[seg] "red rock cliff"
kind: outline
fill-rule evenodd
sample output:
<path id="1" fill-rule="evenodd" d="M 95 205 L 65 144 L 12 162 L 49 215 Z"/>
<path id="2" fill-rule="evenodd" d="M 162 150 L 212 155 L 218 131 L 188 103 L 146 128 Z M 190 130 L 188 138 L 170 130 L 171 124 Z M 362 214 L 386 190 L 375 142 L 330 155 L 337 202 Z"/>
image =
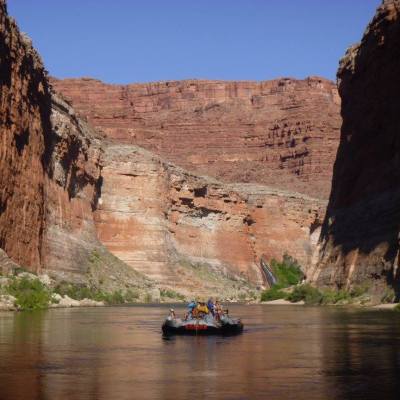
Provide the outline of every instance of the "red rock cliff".
<path id="1" fill-rule="evenodd" d="M 329 193 L 332 167 L 338 143 L 340 125 L 339 98 L 335 84 L 322 78 L 313 77 L 303 80 L 298 80 L 286 78 L 262 82 L 236 82 L 195 80 L 124 85 L 109 85 L 93 79 L 77 79 L 53 80 L 54 87 L 70 100 L 78 112 L 86 117 L 95 127 L 100 128 L 110 137 L 122 142 L 141 146 L 188 170 L 229 182 L 248 182 L 264 184 L 327 199 Z"/>
<path id="2" fill-rule="evenodd" d="M 77 116 L 69 104 L 49 89 L 41 61 L 29 42 L 6 15 L 4 3 L 0 1 L 1 9 L 1 119 L 2 139 L 0 165 L 0 245 L 13 260 L 32 270 L 44 269 L 62 277 L 86 274 L 91 281 L 99 279 L 98 270 L 106 271 L 100 279 L 118 280 L 129 286 L 142 279 L 141 275 L 133 272 L 136 268 L 166 286 L 174 286 L 185 292 L 220 293 L 233 297 L 240 290 L 262 282 L 259 265 L 260 257 L 281 258 L 284 252 L 294 256 L 306 267 L 311 263 L 325 202 L 292 190 L 313 191 L 322 197 L 336 140 L 338 118 L 336 91 L 330 82 L 315 78 L 304 81 L 282 80 L 260 83 L 234 83 L 193 81 L 143 85 L 109 86 L 93 80 L 84 81 L 82 108 L 94 96 L 99 100 L 96 118 L 89 112 L 89 118 L 106 130 L 115 142 L 105 144 L 104 139 Z M 269 182 L 280 187 L 291 187 L 292 191 L 251 183 L 227 183 L 190 173 L 130 143 L 115 143 L 116 139 L 123 142 L 136 141 L 185 166 L 229 180 Z M 101 243 L 125 263 L 111 256 Z M 93 93 L 93 84 L 101 90 Z"/>
<path id="3" fill-rule="evenodd" d="M 142 277 L 109 253 L 98 240 L 93 216 L 101 186 L 102 148 L 101 137 L 83 121 L 78 118 L 69 104 L 51 91 L 42 62 L 26 36 L 20 33 L 15 23 L 7 14 L 5 2 L 0 0 L 0 128 L 1 132 L 0 161 L 0 268 L 16 263 L 32 271 L 45 270 L 66 279 L 73 277 L 88 279 L 93 283 L 100 279 L 112 289 L 115 284 L 106 282 L 109 275 L 113 275 L 113 282 L 123 282 L 123 287 L 134 286 L 137 282 L 148 285 Z"/>
<path id="4" fill-rule="evenodd" d="M 321 241 L 321 260 L 317 266 L 312 280 L 322 284 L 348 286 L 368 281 L 379 287 L 389 284 L 398 285 L 399 277 L 398 266 L 400 219 L 400 67 L 400 0 L 386 0 L 378 9 L 375 16 L 367 28 L 360 44 L 351 47 L 341 61 L 338 73 L 340 95 L 342 99 L 342 110 L 343 122 L 340 144 L 334 169 L 332 189 Z"/>
<path id="5" fill-rule="evenodd" d="M 44 163 L 47 141 L 50 130 L 50 95 L 43 65 L 38 54 L 32 47 L 29 39 L 19 31 L 14 21 L 7 16 L 5 2 L 0 0 L 0 129 L 1 133 L 0 156 L 0 245 L 17 263 L 37 270 L 41 264 L 41 243 L 44 226 L 44 188 L 45 184 Z"/>
<path id="6" fill-rule="evenodd" d="M 310 266 L 318 236 L 320 222 L 323 218 L 326 202 L 296 193 L 291 193 L 253 184 L 224 184 L 210 178 L 194 175 L 163 161 L 153 154 L 135 146 L 114 143 L 105 147 L 103 175 L 103 183 L 96 216 L 96 222 L 99 238 L 111 252 L 128 264 L 163 284 L 172 283 L 183 291 L 201 287 L 204 283 L 198 278 L 199 270 L 212 281 L 210 274 L 215 271 L 221 281 L 223 276 L 242 278 L 255 284 L 261 284 L 260 257 L 281 259 L 285 252 L 294 256 L 305 266 Z"/>

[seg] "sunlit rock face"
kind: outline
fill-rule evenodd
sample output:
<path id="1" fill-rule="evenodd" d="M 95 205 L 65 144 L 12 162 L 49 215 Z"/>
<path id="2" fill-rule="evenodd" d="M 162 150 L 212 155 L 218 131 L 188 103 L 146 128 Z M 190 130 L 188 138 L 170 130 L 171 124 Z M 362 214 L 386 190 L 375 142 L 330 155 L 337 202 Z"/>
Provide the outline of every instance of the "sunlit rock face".
<path id="1" fill-rule="evenodd" d="M 0 246 L 9 257 L 8 264 L 15 262 L 32 271 L 87 275 L 99 268 L 109 277 L 131 285 L 134 280 L 148 284 L 140 274 L 126 272 L 138 270 L 167 287 L 175 287 L 187 292 L 225 293 L 228 298 L 244 286 L 250 290 L 263 282 L 260 265 L 260 257 L 281 259 L 285 252 L 298 259 L 305 268 L 312 263 L 320 224 L 324 216 L 326 186 L 330 176 L 328 165 L 336 148 L 338 120 L 338 96 L 332 83 L 317 77 L 301 81 L 286 79 L 262 83 L 190 81 L 140 85 L 112 86 L 91 80 L 54 82 L 58 88 L 69 87 L 82 115 L 86 106 L 88 119 L 103 130 L 112 140 L 108 141 L 79 117 L 69 103 L 50 89 L 41 60 L 27 39 L 7 15 L 4 1 L 0 1 L 1 90 L 0 119 L 2 134 L 0 161 Z M 151 153 L 130 143 L 137 143 L 158 153 Z M 111 256 L 101 244 L 127 264 Z M 106 261 L 98 261 L 98 254 L 104 255 Z M 79 97 L 76 88 L 77 82 L 81 84 Z"/>
<path id="2" fill-rule="evenodd" d="M 259 265 L 261 256 L 280 259 L 285 252 L 295 257 L 304 265 L 309 265 L 314 252 L 320 222 L 327 202 L 296 193 L 291 193 L 255 184 L 225 184 L 213 179 L 192 174 L 172 164 L 164 162 L 157 156 L 138 147 L 114 143 L 106 146 L 104 152 L 103 180 L 95 218 L 99 237 L 109 250 L 125 262 L 162 283 L 174 282 L 177 286 L 189 286 L 193 283 L 181 267 L 187 265 L 203 265 L 222 274 L 238 276 L 256 285 L 263 282 Z"/>
<path id="3" fill-rule="evenodd" d="M 360 43 L 348 49 L 340 64 L 338 73 L 339 91 L 342 101 L 342 109 L 343 123 L 340 144 L 334 168 L 332 190 L 321 239 L 321 257 L 312 279 L 321 284 L 334 284 L 338 286 L 352 285 L 367 281 L 373 285 L 381 288 L 389 284 L 398 285 L 398 262 L 400 211 L 400 113 L 400 0 L 387 0 L 378 8 L 375 16 L 367 28 Z"/>
<path id="4" fill-rule="evenodd" d="M 92 125 L 104 131 L 108 137 L 122 142 L 141 146 L 190 171 L 214 177 L 225 182 L 259 183 L 324 199 L 328 198 L 332 173 L 332 168 L 340 134 L 340 102 L 335 83 L 319 77 L 311 77 L 304 80 L 285 78 L 261 82 L 241 81 L 237 82 L 193 80 L 124 85 L 110 85 L 90 78 L 58 80 L 52 79 L 53 86 L 70 100 L 77 111 L 86 117 Z"/>
<path id="5" fill-rule="evenodd" d="M 98 192 L 101 185 L 101 160 L 103 152 L 101 138 L 83 121 L 76 117 L 73 109 L 57 95 L 53 94 L 51 108 L 51 134 L 49 142 L 49 148 L 46 159 L 45 199 L 45 214 L 42 247 L 42 266 L 47 269 L 74 272 L 85 272 L 88 254 L 99 244 L 93 219 L 93 211 L 96 207 Z"/>

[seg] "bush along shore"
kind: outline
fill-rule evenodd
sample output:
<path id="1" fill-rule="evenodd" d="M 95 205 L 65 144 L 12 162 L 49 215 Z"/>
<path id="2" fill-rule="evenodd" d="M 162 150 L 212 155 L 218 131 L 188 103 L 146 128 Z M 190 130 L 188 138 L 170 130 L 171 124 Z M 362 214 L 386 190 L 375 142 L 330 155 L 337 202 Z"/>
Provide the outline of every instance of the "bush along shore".
<path id="1" fill-rule="evenodd" d="M 86 307 L 135 303 L 154 303 L 166 301 L 181 301 L 185 298 L 181 294 L 171 290 L 160 290 L 156 288 L 152 288 L 146 291 L 137 290 L 136 288 L 127 288 L 115 290 L 110 292 L 97 287 L 63 281 L 56 281 L 50 278 L 47 274 L 37 275 L 21 270 L 8 275 L 0 275 L 0 310 L 34 310 L 50 308 L 73 307 L 85 306 Z"/>
<path id="2" fill-rule="evenodd" d="M 338 290 L 327 288 L 323 289 L 314 287 L 307 283 L 301 283 L 304 277 L 299 264 L 294 259 L 286 255 L 280 263 L 275 260 L 271 260 L 271 267 L 277 279 L 277 283 L 270 288 L 261 292 L 261 303 L 297 303 L 309 305 L 347 305 L 370 306 L 376 305 L 377 308 L 392 308 L 400 312 L 400 304 L 397 305 L 393 304 L 396 298 L 394 290 L 388 289 L 378 297 L 370 295 L 370 285 L 367 283 L 345 290 L 345 289 Z"/>

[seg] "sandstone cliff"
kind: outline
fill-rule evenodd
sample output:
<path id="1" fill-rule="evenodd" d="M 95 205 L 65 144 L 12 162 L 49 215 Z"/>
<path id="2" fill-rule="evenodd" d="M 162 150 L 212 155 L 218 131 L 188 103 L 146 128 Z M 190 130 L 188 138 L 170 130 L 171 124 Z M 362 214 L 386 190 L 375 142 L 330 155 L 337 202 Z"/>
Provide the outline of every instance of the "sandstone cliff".
<path id="1" fill-rule="evenodd" d="M 343 286 L 355 285 L 367 281 L 374 286 L 381 287 L 387 284 L 397 286 L 399 281 L 398 265 L 400 218 L 400 143 L 399 139 L 400 125 L 400 74 L 400 0 L 387 0 L 379 7 L 375 16 L 367 28 L 360 44 L 351 47 L 341 61 L 338 73 L 339 91 L 342 101 L 342 112 L 343 122 L 340 144 L 334 168 L 332 190 L 321 239 L 321 259 L 312 278 L 316 283 Z"/>
<path id="2" fill-rule="evenodd" d="M 78 116 L 68 102 L 51 91 L 39 56 L 7 15 L 4 4 L 1 0 L 1 119 L 2 139 L 0 165 L 0 245 L 11 259 L 2 254 L 2 262 L 9 266 L 14 261 L 34 272 L 45 271 L 58 279 L 85 281 L 108 289 L 137 286 L 148 288 L 153 285 L 144 275 L 163 288 L 177 288 L 188 295 L 194 292 L 235 297 L 241 292 L 246 296 L 258 285 L 263 283 L 259 265 L 261 256 L 280 259 L 285 252 L 298 259 L 304 267 L 310 265 L 315 254 L 315 243 L 324 214 L 325 202 L 303 194 L 311 191 L 323 198 L 333 151 L 336 147 L 337 113 L 338 102 L 335 89 L 330 82 L 317 78 L 300 81 L 287 79 L 260 83 L 234 83 L 193 81 L 130 86 L 126 87 L 110 86 L 88 79 L 81 87 L 83 106 L 92 99 L 93 84 L 99 86 L 94 107 L 99 116 L 87 115 L 112 138 L 107 140 Z M 228 180 L 270 182 L 271 186 L 252 183 L 229 183 L 190 172 L 130 143 L 136 141 L 185 166 Z M 74 94 L 76 81 L 55 82 L 56 86 L 72 83 Z M 281 190 L 289 185 L 293 191 Z M 293 192 L 298 187 L 302 193 Z"/>
<path id="3" fill-rule="evenodd" d="M 101 183 L 101 139 L 96 133 L 77 117 L 71 107 L 58 96 L 51 92 L 41 59 L 26 36 L 20 33 L 15 23 L 7 14 L 5 2 L 0 0 L 0 125 L 2 141 L 0 147 L 0 246 L 12 260 L 26 269 L 36 272 L 45 270 L 66 279 L 103 280 L 105 286 L 113 286 L 107 275 L 111 275 L 125 285 L 149 284 L 142 276 L 109 253 L 97 239 L 93 216 Z M 11 263 L 3 253 L 2 262 L 6 267 Z"/>
<path id="4" fill-rule="evenodd" d="M 103 130 L 108 136 L 121 142 L 139 145 L 188 170 L 213 177 L 226 182 L 242 182 L 263 184 L 322 198 L 328 198 L 332 173 L 332 167 L 339 139 L 340 119 L 340 103 L 335 84 L 322 78 L 311 77 L 303 80 L 285 78 L 263 82 L 236 82 L 195 80 L 124 85 L 109 85 L 93 79 L 80 79 L 52 80 L 54 87 L 69 99 L 77 111 L 86 117 L 92 125 Z"/>
<path id="5" fill-rule="evenodd" d="M 281 259 L 284 253 L 288 253 L 298 259 L 305 266 L 310 264 L 319 232 L 318 228 L 323 217 L 326 203 L 300 194 L 285 192 L 259 185 L 243 184 L 223 184 L 211 178 L 195 175 L 162 160 L 153 154 L 136 146 L 110 143 L 105 148 L 102 186 L 96 213 L 96 222 L 99 238 L 111 252 L 128 264 L 163 284 L 172 283 L 182 291 L 213 285 L 225 289 L 231 285 L 226 278 L 232 278 L 238 286 L 242 280 L 258 285 L 263 283 L 260 268 L 260 257 Z"/>
<path id="6" fill-rule="evenodd" d="M 7 16 L 5 2 L 0 0 L 0 127 L 1 131 L 0 176 L 0 246 L 17 262 L 35 269 L 40 267 L 41 263 L 40 247 L 43 233 L 44 209 L 44 171 L 42 158 L 45 153 L 46 138 L 50 128 L 50 99 L 49 90 L 42 62 L 26 36 L 20 34 L 15 22 Z"/>

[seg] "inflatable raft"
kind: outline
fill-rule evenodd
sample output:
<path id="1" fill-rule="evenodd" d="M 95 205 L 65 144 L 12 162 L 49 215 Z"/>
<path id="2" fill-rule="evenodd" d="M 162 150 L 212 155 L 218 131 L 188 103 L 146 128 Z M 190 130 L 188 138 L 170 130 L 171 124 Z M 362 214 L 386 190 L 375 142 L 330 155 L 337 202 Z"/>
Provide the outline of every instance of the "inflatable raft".
<path id="1" fill-rule="evenodd" d="M 183 335 L 231 335 L 240 334 L 243 330 L 243 324 L 240 319 L 233 319 L 227 316 L 222 316 L 220 321 L 216 321 L 211 315 L 201 319 L 194 319 L 182 320 L 179 318 L 173 318 L 169 316 L 162 325 L 162 331 L 164 335 L 178 334 Z"/>

